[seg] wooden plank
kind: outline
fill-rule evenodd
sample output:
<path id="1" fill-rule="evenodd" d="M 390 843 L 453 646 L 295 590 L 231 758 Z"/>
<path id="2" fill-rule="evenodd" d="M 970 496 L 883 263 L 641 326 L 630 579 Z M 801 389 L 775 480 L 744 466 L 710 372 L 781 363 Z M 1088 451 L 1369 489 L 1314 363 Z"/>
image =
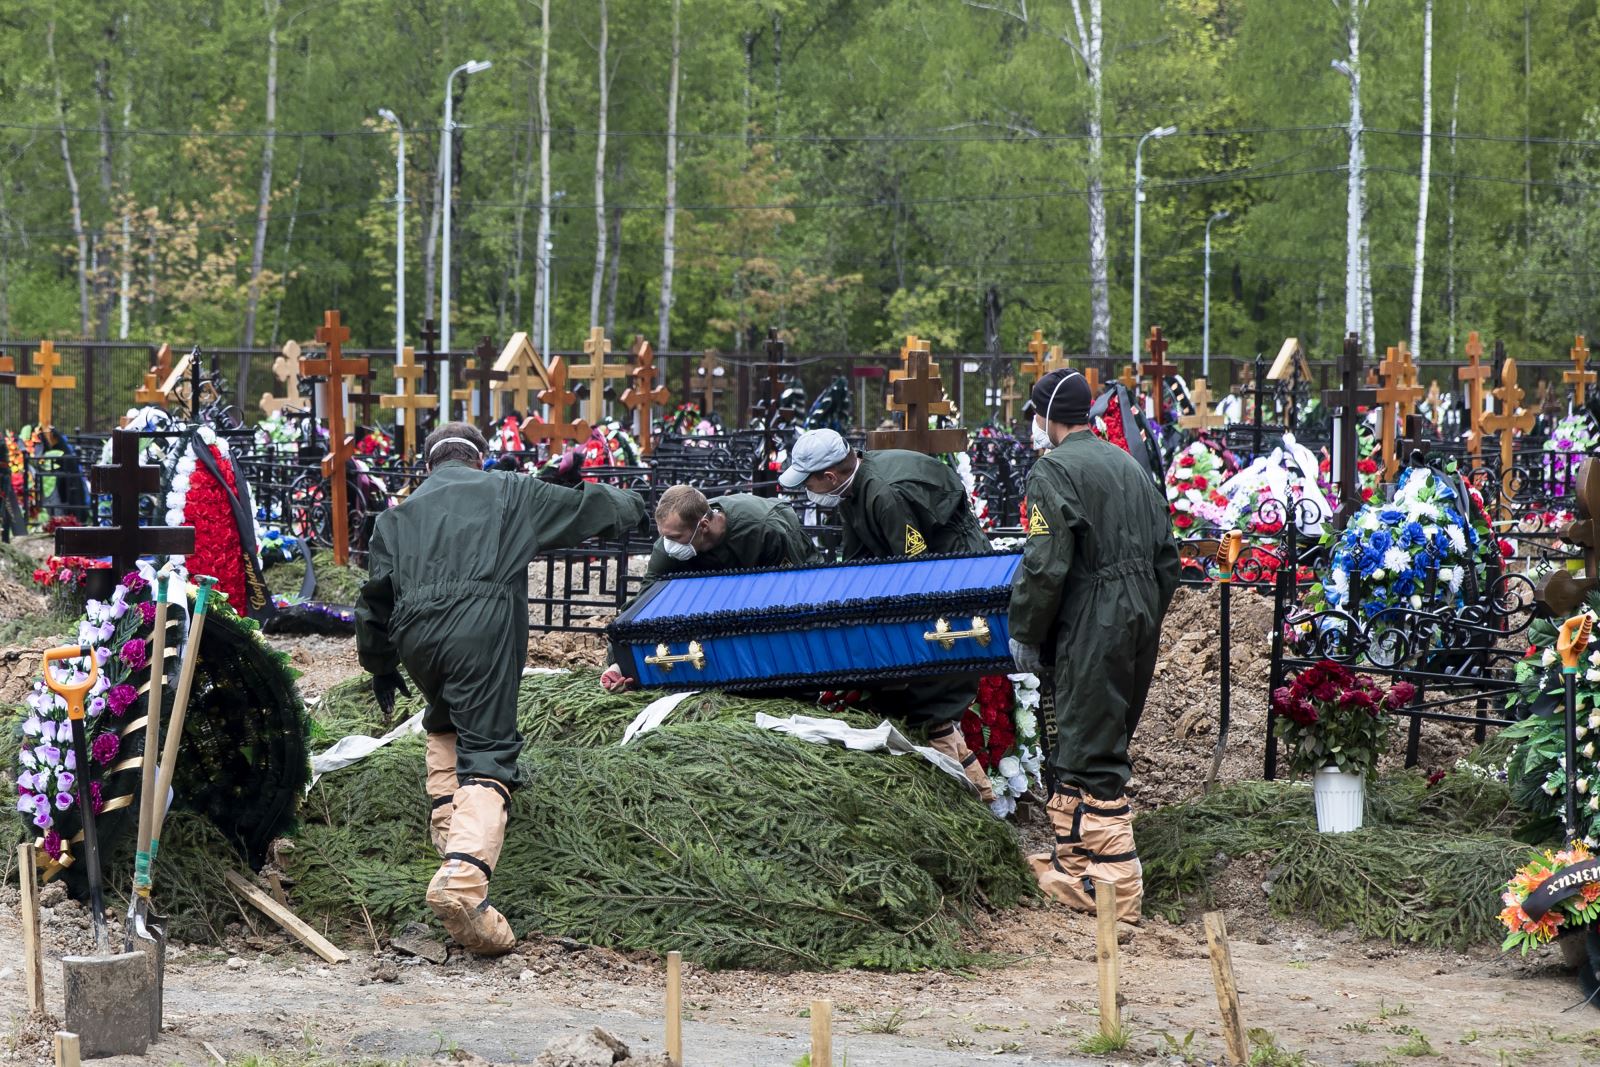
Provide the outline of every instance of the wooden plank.
<path id="1" fill-rule="evenodd" d="M 1113 882 L 1102 880 L 1095 884 L 1097 955 L 1100 1032 L 1107 1037 L 1117 1037 L 1120 1032 L 1120 1014 L 1118 1006 L 1119 964 L 1116 923 L 1116 888 Z"/>
<path id="2" fill-rule="evenodd" d="M 1236 1065 L 1247 1064 L 1249 1057 L 1247 1033 L 1242 1022 L 1224 915 L 1219 910 L 1204 914 L 1204 923 L 1217 998 L 1229 1063 Z"/>
<path id="3" fill-rule="evenodd" d="M 681 989 L 681 951 L 669 951 L 667 955 L 666 990 L 666 1017 L 665 1040 L 667 1054 L 672 1061 L 680 1067 L 683 1063 Z"/>
<path id="4" fill-rule="evenodd" d="M 57 1031 L 54 1037 L 54 1057 L 55 1067 L 81 1067 L 80 1039 L 78 1035 L 67 1031 Z"/>
<path id="5" fill-rule="evenodd" d="M 326 961 L 334 964 L 348 962 L 348 956 L 308 925 L 285 906 L 278 903 L 267 893 L 240 876 L 237 872 L 230 870 L 225 872 L 225 879 L 228 886 L 298 939 L 305 945 Z"/>
<path id="6" fill-rule="evenodd" d="M 810 1012 L 811 1043 L 809 1064 L 813 1067 L 832 1067 L 831 1030 L 831 1000 L 821 999 L 811 1001 Z"/>
<path id="7" fill-rule="evenodd" d="M 17 845 L 19 880 L 21 898 L 20 907 L 24 944 L 24 957 L 23 961 L 27 1007 L 30 1014 L 41 1015 L 45 1014 L 45 1001 L 41 951 L 36 856 L 35 847 L 30 841 Z"/>

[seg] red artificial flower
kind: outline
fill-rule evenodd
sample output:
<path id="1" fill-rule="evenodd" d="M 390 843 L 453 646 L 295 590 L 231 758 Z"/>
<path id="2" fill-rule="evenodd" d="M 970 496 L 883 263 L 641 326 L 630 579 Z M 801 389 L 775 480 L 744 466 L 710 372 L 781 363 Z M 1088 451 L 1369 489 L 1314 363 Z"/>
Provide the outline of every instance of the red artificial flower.
<path id="1" fill-rule="evenodd" d="M 1193 524 L 1193 520 L 1192 516 L 1185 512 L 1178 512 L 1173 515 L 1173 522 L 1176 527 L 1180 529 L 1189 529 Z"/>
<path id="2" fill-rule="evenodd" d="M 230 603 L 241 605 L 246 603 L 245 567 L 242 544 L 227 493 L 206 465 L 199 464 L 191 475 L 189 491 L 185 501 L 185 523 L 194 527 L 196 532 L 196 550 L 188 557 L 187 568 L 191 574 L 212 576 L 217 579 L 216 588 L 228 596 Z M 237 484 L 232 463 L 214 446 L 209 446 L 228 488 L 237 491 Z M 196 447 L 208 447 L 197 442 Z"/>
<path id="3" fill-rule="evenodd" d="M 1503 559 L 1510 559 L 1515 555 L 1514 548 L 1509 540 L 1501 538 L 1498 542 L 1501 554 Z"/>
<path id="4" fill-rule="evenodd" d="M 1431 787 L 1435 786 L 1445 778 L 1447 773 L 1445 770 L 1441 769 L 1431 773 L 1427 779 L 1427 785 Z"/>
<path id="5" fill-rule="evenodd" d="M 1179 465 L 1183 467 L 1194 467 L 1196 460 L 1192 454 L 1186 453 L 1179 458 Z"/>
<path id="6" fill-rule="evenodd" d="M 1378 465 L 1376 461 L 1370 458 L 1358 460 L 1357 467 L 1359 473 L 1365 475 L 1371 475 L 1376 473 L 1378 469 Z"/>
<path id="7" fill-rule="evenodd" d="M 1203 475 L 1195 475 L 1191 483 L 1193 488 L 1202 491 L 1208 488 L 1208 481 Z"/>
<path id="8" fill-rule="evenodd" d="M 1361 495 L 1363 502 L 1369 502 L 1372 498 L 1374 494 L 1374 489 L 1369 487 L 1361 489 Z"/>

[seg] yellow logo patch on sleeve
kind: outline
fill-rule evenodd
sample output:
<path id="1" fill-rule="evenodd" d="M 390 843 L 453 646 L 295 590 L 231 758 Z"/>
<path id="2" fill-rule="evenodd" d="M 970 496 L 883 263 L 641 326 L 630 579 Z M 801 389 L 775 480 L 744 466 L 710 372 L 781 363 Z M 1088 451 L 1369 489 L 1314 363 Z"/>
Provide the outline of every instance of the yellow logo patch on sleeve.
<path id="1" fill-rule="evenodd" d="M 1028 528 L 1028 536 L 1041 535 L 1047 535 L 1051 532 L 1038 504 L 1032 505 Z"/>
<path id="2" fill-rule="evenodd" d="M 905 556 L 914 557 L 924 553 L 927 549 L 927 544 L 923 534 L 908 523 L 905 529 Z"/>

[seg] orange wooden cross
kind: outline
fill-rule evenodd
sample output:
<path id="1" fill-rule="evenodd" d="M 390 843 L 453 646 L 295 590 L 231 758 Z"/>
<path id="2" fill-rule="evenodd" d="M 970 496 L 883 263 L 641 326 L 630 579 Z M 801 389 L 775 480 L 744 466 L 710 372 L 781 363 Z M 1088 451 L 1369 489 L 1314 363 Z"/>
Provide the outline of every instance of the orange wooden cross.
<path id="1" fill-rule="evenodd" d="M 568 370 L 564 358 L 557 355 L 548 365 L 547 370 L 550 386 L 538 394 L 539 402 L 550 407 L 550 422 L 540 423 L 525 419 L 521 426 L 521 433 L 525 441 L 532 444 L 542 441 L 586 440 L 591 434 L 591 425 L 581 418 L 575 418 L 570 422 L 566 421 L 569 406 L 575 405 L 578 398 L 567 388 Z"/>
<path id="2" fill-rule="evenodd" d="M 341 324 L 339 310 L 325 310 L 324 324 L 316 330 L 315 338 L 325 346 L 323 358 L 301 358 L 300 369 L 302 376 L 324 378 L 325 413 L 329 432 L 329 451 L 320 464 L 323 476 L 329 483 L 331 508 L 330 521 L 335 562 L 342 567 L 348 564 L 350 518 L 345 467 L 354 450 L 354 440 L 346 434 L 346 376 L 364 376 L 370 371 L 367 358 L 343 358 L 342 345 L 350 336 L 350 330 Z"/>
<path id="3" fill-rule="evenodd" d="M 60 376 L 55 373 L 61 359 L 54 349 L 53 341 L 47 339 L 40 342 L 38 350 L 34 354 L 34 374 L 19 374 L 16 379 L 16 388 L 38 392 L 38 411 L 36 425 L 44 427 L 53 425 L 53 393 L 57 390 L 71 390 L 76 388 L 76 377 Z"/>
<path id="4" fill-rule="evenodd" d="M 1097 398 L 1101 390 L 1100 371 L 1098 367 L 1092 366 L 1087 366 L 1083 372 L 1084 376 L 1089 385 L 1091 396 L 1091 404 L 1096 397 Z"/>
<path id="5" fill-rule="evenodd" d="M 1036 381 L 1047 373 L 1044 357 L 1049 347 L 1043 338 L 1043 331 L 1037 329 L 1033 331 L 1032 338 L 1027 347 L 1034 359 L 1030 362 L 1022 365 L 1021 371 L 1026 374 L 1031 374 Z"/>
<path id="6" fill-rule="evenodd" d="M 285 343 L 280 355 L 274 359 L 273 374 L 286 384 L 286 397 L 278 397 L 270 393 L 263 393 L 259 403 L 261 410 L 268 415 L 285 410 L 304 411 L 304 404 L 299 394 L 299 376 L 298 372 L 301 349 L 297 342 L 290 340 Z"/>
<path id="7" fill-rule="evenodd" d="M 607 380 L 627 378 L 630 368 L 620 364 L 607 364 L 605 360 L 611 349 L 611 340 L 602 328 L 597 327 L 593 329 L 583 345 L 590 362 L 569 367 L 568 374 L 569 379 L 588 381 L 588 424 L 600 424 L 607 416 L 607 406 L 604 394 Z"/>
<path id="8" fill-rule="evenodd" d="M 1571 357 L 1576 370 L 1563 372 L 1563 380 L 1574 386 L 1574 404 L 1581 409 L 1586 403 L 1586 391 L 1588 386 L 1596 383 L 1596 372 L 1587 368 L 1589 351 L 1584 334 L 1578 334 L 1571 352 Z"/>
<path id="9" fill-rule="evenodd" d="M 158 375 L 153 371 L 147 371 L 143 377 L 143 384 L 135 390 L 134 397 L 136 404 L 150 406 L 165 406 L 167 399 L 166 394 L 160 390 Z"/>
<path id="10" fill-rule="evenodd" d="M 1161 326 L 1152 326 L 1148 337 L 1145 342 L 1145 348 L 1151 357 L 1143 365 L 1142 369 L 1149 374 L 1153 390 L 1155 415 L 1157 424 L 1161 423 L 1164 411 L 1165 383 L 1166 377 L 1177 370 L 1174 366 L 1165 364 L 1164 357 L 1170 342 L 1163 336 Z"/>
<path id="11" fill-rule="evenodd" d="M 1482 417 L 1484 428 L 1499 435 L 1501 462 L 1502 514 L 1510 516 L 1510 502 L 1516 489 L 1517 479 L 1514 467 L 1514 432 L 1527 433 L 1534 427 L 1535 415 L 1531 412 L 1524 412 L 1521 407 L 1526 392 L 1518 386 L 1515 359 L 1507 357 L 1501 373 L 1501 385 L 1492 391 L 1499 404 L 1499 411 Z"/>
<path id="12" fill-rule="evenodd" d="M 1482 435 L 1481 420 L 1483 412 L 1483 382 L 1492 374 L 1492 369 L 1481 362 L 1483 348 L 1478 331 L 1470 331 L 1465 349 L 1468 360 L 1468 366 L 1457 368 L 1456 375 L 1458 380 L 1466 383 L 1468 392 L 1468 448 L 1474 468 L 1482 467 L 1481 453 Z"/>
<path id="13" fill-rule="evenodd" d="M 164 342 L 159 348 L 156 354 L 156 364 L 150 369 L 156 374 L 158 378 L 164 380 L 170 374 L 172 367 L 172 354 L 170 344 Z"/>
<path id="14" fill-rule="evenodd" d="M 1118 379 L 1137 399 L 1141 382 L 1141 374 L 1131 363 L 1124 366 L 1123 372 Z"/>
<path id="15" fill-rule="evenodd" d="M 492 387 L 511 396 L 513 408 L 524 417 L 530 414 L 537 401 L 537 393 L 549 385 L 546 375 L 546 369 L 527 333 L 519 332 L 513 334 L 495 362 L 495 370 L 506 374 L 504 379 Z"/>
<path id="16" fill-rule="evenodd" d="M 1387 348 L 1386 357 L 1378 369 L 1385 383 L 1376 392 L 1376 398 L 1383 409 L 1380 414 L 1381 448 L 1385 481 L 1393 481 L 1398 471 L 1395 434 L 1397 423 L 1411 412 L 1411 407 L 1420 391 L 1407 382 L 1409 357 L 1402 345 Z"/>
<path id="17" fill-rule="evenodd" d="M 726 375 L 726 370 L 718 360 L 716 350 L 709 349 L 704 352 L 702 363 L 697 369 L 701 394 L 701 415 L 709 420 L 714 413 L 717 397 L 725 391 L 722 382 Z"/>
<path id="18" fill-rule="evenodd" d="M 0 385 L 15 386 L 15 365 L 13 357 L 0 353 Z"/>
<path id="19" fill-rule="evenodd" d="M 670 394 L 666 388 L 655 383 L 660 370 L 655 366 L 653 346 L 641 336 L 636 336 L 632 351 L 636 365 L 630 373 L 634 383 L 621 396 L 620 401 L 637 415 L 641 454 L 647 456 L 653 453 L 653 409 L 669 404 Z"/>
<path id="20" fill-rule="evenodd" d="M 870 449 L 901 448 L 933 454 L 965 451 L 967 444 L 967 431 L 958 427 L 931 430 L 928 425 L 929 418 L 936 414 L 949 412 L 950 405 L 935 367 L 927 351 L 919 347 L 907 350 L 907 376 L 892 384 L 893 399 L 905 412 L 905 427 L 898 430 L 873 431 L 867 436 Z"/>
<path id="21" fill-rule="evenodd" d="M 380 397 L 380 408 L 397 410 L 401 419 L 402 456 L 409 458 L 415 455 L 419 412 L 437 407 L 436 395 L 418 393 L 418 389 L 426 370 L 416 362 L 414 348 L 407 346 L 402 349 L 394 369 L 396 394 Z"/>
<path id="22" fill-rule="evenodd" d="M 1212 398 L 1205 378 L 1198 378 L 1190 392 L 1190 397 L 1195 409 L 1193 414 L 1179 416 L 1178 423 L 1181 428 L 1202 431 L 1220 427 L 1226 423 L 1225 417 L 1214 413 L 1212 406 Z"/>
<path id="23" fill-rule="evenodd" d="M 912 375 L 911 366 L 912 353 L 919 352 L 926 355 L 929 372 L 933 377 L 942 379 L 941 369 L 931 355 L 931 342 L 908 333 L 905 344 L 899 354 L 903 364 L 898 368 L 889 368 L 888 375 L 889 395 L 886 401 L 886 410 L 904 413 L 907 408 L 897 400 L 896 384 Z M 954 405 L 946 398 L 934 402 L 926 414 L 930 416 L 950 415 Z M 904 424 L 910 428 L 909 420 Z"/>
<path id="24" fill-rule="evenodd" d="M 1015 404 L 1021 397 L 1016 390 L 1016 378 L 1014 374 L 1008 372 L 1003 380 L 1000 398 L 1002 405 L 1004 422 L 1008 426 L 1015 421 Z"/>

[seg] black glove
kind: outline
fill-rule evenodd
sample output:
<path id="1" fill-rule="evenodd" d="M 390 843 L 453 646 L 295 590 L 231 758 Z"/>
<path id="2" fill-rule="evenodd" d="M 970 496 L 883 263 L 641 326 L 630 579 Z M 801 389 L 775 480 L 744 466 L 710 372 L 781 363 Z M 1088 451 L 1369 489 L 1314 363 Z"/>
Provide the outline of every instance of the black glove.
<path id="1" fill-rule="evenodd" d="M 553 484 L 574 488 L 580 485 L 582 480 L 583 458 L 584 454 L 581 446 L 573 446 L 566 451 L 555 465 L 542 469 L 538 477 Z"/>
<path id="2" fill-rule="evenodd" d="M 379 707 L 386 719 L 391 718 L 394 714 L 397 693 L 404 694 L 408 699 L 412 695 L 403 676 L 396 671 L 374 676 L 370 685 Z"/>

